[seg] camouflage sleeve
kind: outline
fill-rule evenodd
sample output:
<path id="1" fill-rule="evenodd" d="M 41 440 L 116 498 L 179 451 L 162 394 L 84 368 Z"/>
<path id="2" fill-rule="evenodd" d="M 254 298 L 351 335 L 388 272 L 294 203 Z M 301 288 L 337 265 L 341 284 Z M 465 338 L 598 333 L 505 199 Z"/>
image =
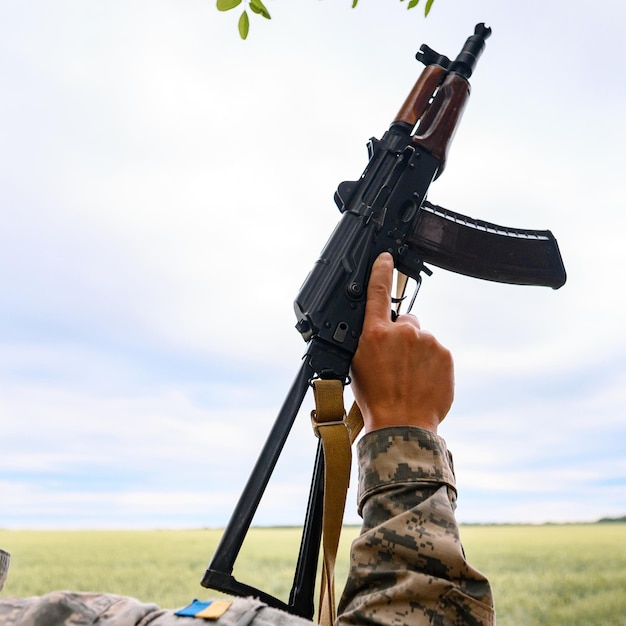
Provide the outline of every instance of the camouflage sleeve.
<path id="1" fill-rule="evenodd" d="M 349 577 L 339 607 L 339 616 L 334 626 L 370 624 L 389 626 L 451 625 L 479 626 L 496 624 L 492 595 L 488 580 L 467 563 L 459 537 L 459 530 L 454 516 L 456 493 L 452 459 L 447 450 L 444 440 L 426 430 L 414 427 L 395 427 L 374 431 L 364 436 L 358 444 L 359 466 L 359 512 L 363 518 L 362 532 L 352 545 Z"/>

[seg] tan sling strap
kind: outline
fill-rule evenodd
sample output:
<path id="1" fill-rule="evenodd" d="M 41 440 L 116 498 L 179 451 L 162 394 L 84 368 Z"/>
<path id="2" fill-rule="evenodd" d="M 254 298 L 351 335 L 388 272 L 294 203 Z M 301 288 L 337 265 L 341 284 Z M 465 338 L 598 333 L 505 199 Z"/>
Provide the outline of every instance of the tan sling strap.
<path id="1" fill-rule="evenodd" d="M 335 563 L 342 525 L 351 467 L 351 446 L 362 426 L 362 418 L 356 402 L 346 418 L 343 397 L 343 381 L 315 379 L 313 385 L 316 408 L 311 415 L 314 430 L 317 436 L 321 438 L 324 456 L 324 491 L 322 525 L 322 572 L 319 607 L 319 623 L 323 626 L 332 626 L 336 617 L 334 574 Z"/>

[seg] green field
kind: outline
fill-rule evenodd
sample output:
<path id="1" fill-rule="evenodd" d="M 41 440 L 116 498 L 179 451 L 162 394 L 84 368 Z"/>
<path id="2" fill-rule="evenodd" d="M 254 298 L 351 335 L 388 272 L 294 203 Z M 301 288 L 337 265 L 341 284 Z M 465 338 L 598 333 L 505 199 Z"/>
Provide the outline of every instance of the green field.
<path id="1" fill-rule="evenodd" d="M 461 531 L 469 561 L 489 576 L 494 587 L 499 626 L 583 626 L 626 626 L 626 523 L 608 524 L 527 526 L 464 526 Z M 194 598 L 216 596 L 198 585 L 221 533 L 215 530 L 181 531 L 0 531 L 0 546 L 12 553 L 11 571 L 3 595 L 31 596 L 57 589 L 105 591 L 129 595 L 170 608 L 184 605 Z M 288 596 L 299 539 L 298 529 L 251 529 L 234 572 L 238 579 L 284 599 Z M 344 580 L 347 570 L 347 545 L 359 529 L 346 528 L 338 566 L 338 583 Z"/>

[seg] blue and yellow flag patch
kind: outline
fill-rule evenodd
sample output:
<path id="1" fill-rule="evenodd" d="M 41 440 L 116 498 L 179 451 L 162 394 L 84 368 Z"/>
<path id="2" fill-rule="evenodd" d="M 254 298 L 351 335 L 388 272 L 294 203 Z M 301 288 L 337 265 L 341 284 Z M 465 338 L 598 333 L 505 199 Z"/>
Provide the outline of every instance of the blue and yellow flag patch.
<path id="1" fill-rule="evenodd" d="M 228 609 L 232 605 L 232 601 L 224 600 L 202 601 L 196 599 L 187 606 L 175 612 L 177 616 L 200 618 L 210 620 L 218 620 Z"/>

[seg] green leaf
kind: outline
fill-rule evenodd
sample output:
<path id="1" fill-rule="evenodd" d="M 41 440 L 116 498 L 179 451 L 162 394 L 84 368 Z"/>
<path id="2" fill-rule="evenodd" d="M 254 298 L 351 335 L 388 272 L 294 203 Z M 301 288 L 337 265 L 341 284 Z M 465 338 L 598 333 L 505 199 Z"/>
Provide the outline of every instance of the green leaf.
<path id="1" fill-rule="evenodd" d="M 250 0 L 250 8 L 254 13 L 262 15 L 265 19 L 272 19 L 267 9 L 264 5 L 261 0 Z"/>
<path id="2" fill-rule="evenodd" d="M 434 0 L 427 0 L 425 7 L 425 17 L 428 16 L 429 13 L 433 3 L 434 3 Z"/>
<path id="3" fill-rule="evenodd" d="M 355 8 L 357 6 L 358 0 L 353 0 L 352 4 L 352 8 Z"/>
<path id="4" fill-rule="evenodd" d="M 408 9 L 414 8 L 419 2 L 419 0 L 410 0 L 410 1 L 407 8 Z"/>
<path id="5" fill-rule="evenodd" d="M 220 11 L 227 11 L 232 9 L 241 4 L 242 0 L 217 0 L 217 9 Z"/>
<path id="6" fill-rule="evenodd" d="M 248 35 L 249 29 L 249 20 L 248 15 L 246 10 L 244 10 L 240 17 L 238 24 L 239 33 L 242 39 L 246 39 Z"/>

